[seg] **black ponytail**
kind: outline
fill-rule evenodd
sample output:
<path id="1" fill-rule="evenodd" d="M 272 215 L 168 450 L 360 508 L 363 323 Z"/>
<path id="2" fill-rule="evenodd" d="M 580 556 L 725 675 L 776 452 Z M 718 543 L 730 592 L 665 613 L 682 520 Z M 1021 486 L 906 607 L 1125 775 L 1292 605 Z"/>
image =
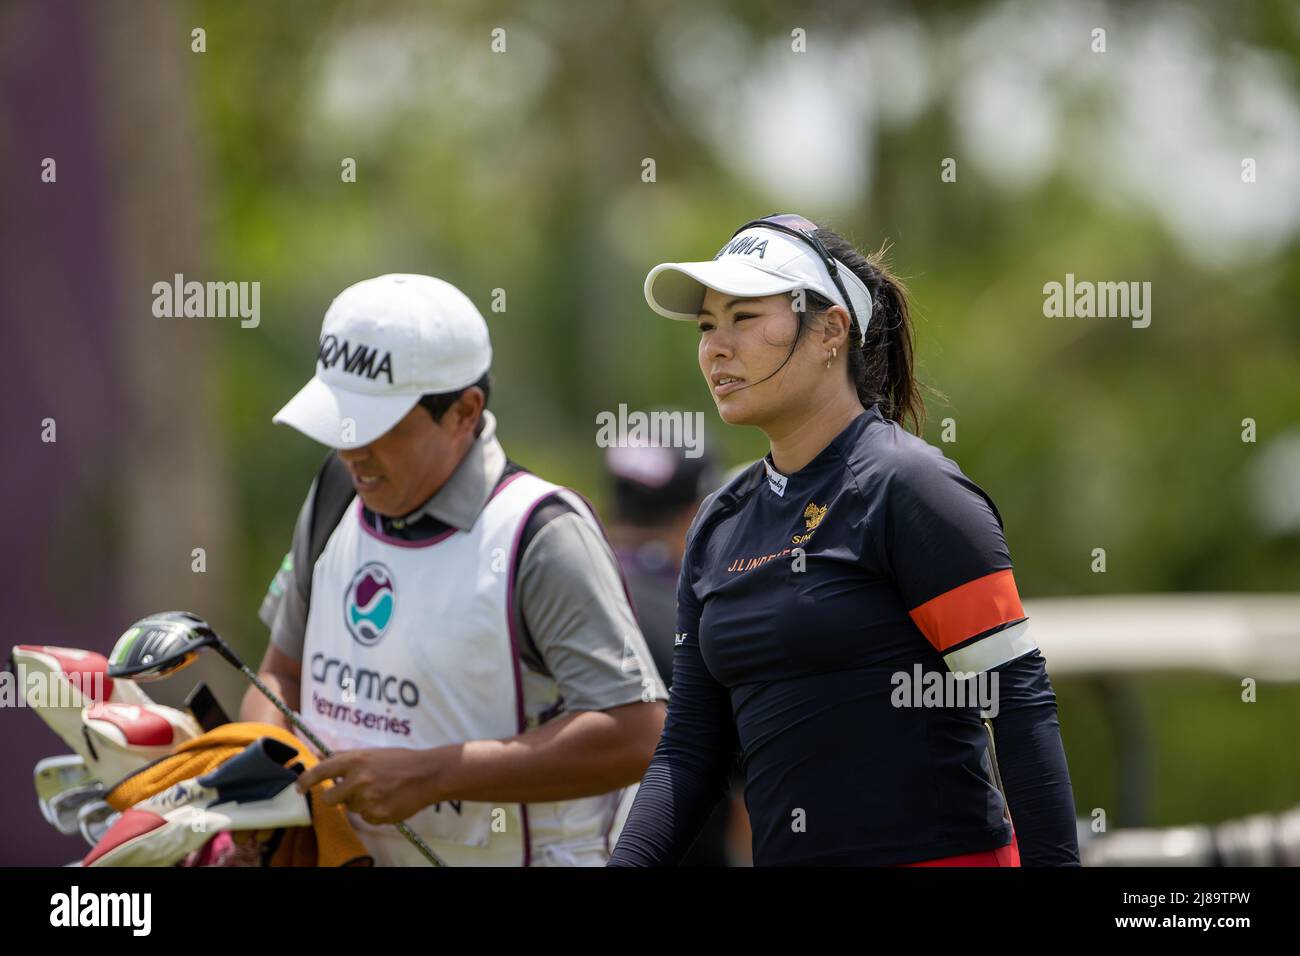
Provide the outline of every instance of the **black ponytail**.
<path id="1" fill-rule="evenodd" d="M 818 226 L 816 235 L 831 256 L 852 270 L 870 291 L 873 307 L 864 341 L 856 325 L 850 330 L 851 346 L 848 353 L 848 373 L 864 409 L 879 403 L 882 416 L 905 427 L 909 418 L 917 435 L 925 428 L 926 412 L 920 384 L 915 376 L 912 327 L 908 292 L 903 282 L 889 272 L 885 259 L 887 244 L 869 256 L 862 255 L 852 244 L 828 227 Z M 805 331 L 811 328 L 810 317 L 831 307 L 834 303 L 813 290 L 804 290 L 802 311 L 795 309 L 797 322 L 795 338 L 784 361 L 769 375 L 745 387 L 759 384 L 780 372 L 793 356 Z M 924 388 L 942 401 L 946 401 L 946 395 L 928 386 Z"/>
<path id="2" fill-rule="evenodd" d="M 848 369 L 860 402 L 866 407 L 879 403 L 883 417 L 904 425 L 909 418 L 917 435 L 925 426 L 925 405 L 914 372 L 913 339 L 908 292 L 904 284 L 890 273 L 885 263 L 886 245 L 870 256 L 864 256 L 853 245 L 829 228 L 818 227 L 817 236 L 831 256 L 852 270 L 871 292 L 873 307 L 864 341 L 855 325 L 850 331 L 851 347 L 848 354 Z M 807 292 L 807 313 L 800 316 L 802 327 L 807 314 L 823 311 L 834 303 L 813 292 Z"/>

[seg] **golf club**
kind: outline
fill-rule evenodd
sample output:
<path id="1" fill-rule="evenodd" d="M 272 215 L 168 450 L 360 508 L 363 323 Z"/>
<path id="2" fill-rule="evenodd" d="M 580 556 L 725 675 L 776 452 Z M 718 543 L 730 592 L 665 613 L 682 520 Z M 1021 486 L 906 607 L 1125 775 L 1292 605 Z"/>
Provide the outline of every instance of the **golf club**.
<path id="1" fill-rule="evenodd" d="M 78 831 L 78 815 L 85 806 L 102 801 L 106 791 L 102 784 L 96 782 L 89 785 L 73 787 L 55 794 L 46 802 L 41 805 L 42 812 L 50 823 L 64 835 L 76 835 Z"/>
<path id="2" fill-rule="evenodd" d="M 47 822 L 66 835 L 77 833 L 76 812 L 88 797 L 73 794 L 85 794 L 89 791 L 103 792 L 103 788 L 78 754 L 68 754 L 44 758 L 36 764 L 34 770 L 34 782 L 40 809 Z"/>
<path id="3" fill-rule="evenodd" d="M 109 658 L 108 676 L 143 682 L 162 679 L 192 664 L 203 650 L 211 648 L 246 677 L 326 758 L 334 754 L 310 729 L 238 656 L 205 620 L 190 612 L 170 611 L 148 616 L 129 627 L 117 641 Z M 394 825 L 433 866 L 446 865 L 404 821 Z"/>
<path id="4" fill-rule="evenodd" d="M 35 786 L 39 800 L 44 801 L 56 793 L 74 786 L 93 783 L 96 779 L 81 756 L 74 754 L 67 754 L 44 758 L 35 765 L 33 772 Z"/>
<path id="5" fill-rule="evenodd" d="M 97 845 L 111 826 L 116 822 L 120 815 L 101 799 L 84 805 L 80 809 L 77 815 L 77 828 L 81 834 L 92 848 Z"/>

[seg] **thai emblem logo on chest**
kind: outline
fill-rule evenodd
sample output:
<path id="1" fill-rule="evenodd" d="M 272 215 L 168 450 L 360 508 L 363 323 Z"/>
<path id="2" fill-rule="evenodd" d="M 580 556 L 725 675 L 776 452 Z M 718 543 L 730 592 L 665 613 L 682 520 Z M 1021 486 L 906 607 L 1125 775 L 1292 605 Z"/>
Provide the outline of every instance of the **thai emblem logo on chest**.
<path id="1" fill-rule="evenodd" d="M 810 502 L 803 514 L 805 521 L 807 533 L 793 535 L 790 541 L 794 544 L 801 544 L 811 538 L 813 533 L 822 521 L 826 514 L 828 506 L 824 505 L 820 506 Z"/>

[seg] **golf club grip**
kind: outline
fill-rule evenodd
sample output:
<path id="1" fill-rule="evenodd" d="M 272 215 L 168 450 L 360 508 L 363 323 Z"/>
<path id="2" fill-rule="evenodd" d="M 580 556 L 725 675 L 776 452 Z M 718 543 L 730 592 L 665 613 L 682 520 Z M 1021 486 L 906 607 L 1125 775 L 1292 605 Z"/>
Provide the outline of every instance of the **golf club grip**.
<path id="1" fill-rule="evenodd" d="M 290 709 L 281 699 L 268 688 L 255 672 L 241 662 L 240 669 L 257 688 L 296 728 L 302 732 L 324 757 L 333 757 L 333 751 L 310 730 L 297 714 Z M 420 837 L 404 822 L 398 822 L 395 826 L 410 843 L 434 866 L 441 867 L 446 865 Z"/>

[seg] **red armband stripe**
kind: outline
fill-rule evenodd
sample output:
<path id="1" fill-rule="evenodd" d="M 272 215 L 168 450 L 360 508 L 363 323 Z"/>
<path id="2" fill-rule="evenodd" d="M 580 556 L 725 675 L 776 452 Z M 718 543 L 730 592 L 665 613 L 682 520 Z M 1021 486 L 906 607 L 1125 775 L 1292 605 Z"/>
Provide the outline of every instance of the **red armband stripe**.
<path id="1" fill-rule="evenodd" d="M 934 647 L 942 652 L 978 634 L 1025 617 L 1012 571 L 1008 568 L 970 581 L 935 597 L 909 612 L 912 619 Z"/>

